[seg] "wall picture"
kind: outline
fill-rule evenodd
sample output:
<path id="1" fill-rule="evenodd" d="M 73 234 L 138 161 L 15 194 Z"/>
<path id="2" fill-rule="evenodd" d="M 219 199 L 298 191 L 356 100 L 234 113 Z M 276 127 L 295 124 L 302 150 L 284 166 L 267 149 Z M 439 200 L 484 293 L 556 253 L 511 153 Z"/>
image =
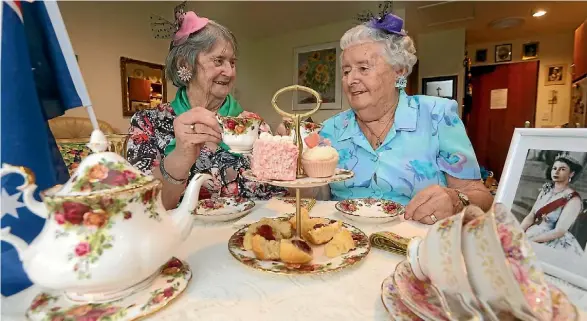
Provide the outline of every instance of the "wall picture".
<path id="1" fill-rule="evenodd" d="M 342 109 L 341 79 L 340 64 L 339 59 L 340 55 L 339 42 L 335 42 L 325 44 L 309 46 L 294 49 L 294 84 L 312 88 L 321 95 L 322 101 L 321 109 Z M 293 96 L 293 110 L 309 110 L 314 108 L 316 103 L 315 97 L 306 92 L 296 91 Z"/>
<path id="2" fill-rule="evenodd" d="M 565 280 L 580 287 L 587 288 L 587 252 L 585 251 L 587 242 L 587 170 L 587 131 L 580 129 L 516 129 L 509 151 L 503 173 L 495 199 L 496 203 L 501 203 L 509 207 L 523 229 L 546 273 Z"/>
<path id="3" fill-rule="evenodd" d="M 567 66 L 566 64 L 559 64 L 557 65 L 553 65 L 547 66 L 545 70 L 546 75 L 545 81 L 545 85 L 564 85 L 566 80 Z"/>
<path id="4" fill-rule="evenodd" d="M 475 62 L 486 62 L 487 60 L 487 49 L 478 49 L 477 51 L 476 49 Z"/>
<path id="5" fill-rule="evenodd" d="M 446 76 L 438 77 L 422 78 L 422 94 L 426 95 L 446 98 L 451 99 L 457 99 L 457 92 L 458 78 L 455 74 L 455 76 Z"/>
<path id="6" fill-rule="evenodd" d="M 535 59 L 538 58 L 539 44 L 538 42 L 533 42 L 529 43 L 523 44 L 522 51 L 522 59 L 525 60 Z"/>
<path id="7" fill-rule="evenodd" d="M 145 109 L 153 109 L 162 103 L 167 102 L 167 83 L 165 78 L 164 67 L 163 65 L 146 62 L 124 57 L 120 57 L 120 68 L 121 76 L 123 116 L 132 116 L 137 111 Z"/>
<path id="8" fill-rule="evenodd" d="M 495 61 L 496 63 L 503 62 L 507 62 L 512 61 L 512 44 L 503 44 L 501 45 L 496 45 L 495 48 Z"/>

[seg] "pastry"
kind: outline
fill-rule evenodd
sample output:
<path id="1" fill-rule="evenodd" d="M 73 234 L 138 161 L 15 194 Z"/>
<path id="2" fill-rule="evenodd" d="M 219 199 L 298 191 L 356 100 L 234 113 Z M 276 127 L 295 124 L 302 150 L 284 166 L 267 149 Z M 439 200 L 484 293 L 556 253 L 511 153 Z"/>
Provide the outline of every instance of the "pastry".
<path id="1" fill-rule="evenodd" d="M 281 240 L 280 247 L 280 260 L 286 263 L 300 264 L 309 263 L 312 259 L 312 249 L 305 241 L 299 240 Z"/>
<path id="2" fill-rule="evenodd" d="M 353 240 L 351 232 L 347 229 L 343 228 L 332 238 L 332 240 L 325 245 L 325 253 L 327 257 L 332 258 L 339 256 L 348 252 L 352 249 L 356 247 L 355 241 Z"/>
<path id="3" fill-rule="evenodd" d="M 280 241 L 273 240 L 269 240 L 265 238 L 259 234 L 257 234 L 252 237 L 252 250 L 256 258 L 263 260 L 280 260 Z"/>
<path id="4" fill-rule="evenodd" d="M 294 144 L 289 136 L 274 136 L 265 132 L 260 134 L 259 139 L 256 140 L 253 147 L 251 169 L 256 178 L 263 180 L 274 180 L 291 181 L 296 179 L 297 175 L 298 147 Z"/>
<path id="5" fill-rule="evenodd" d="M 334 235 L 338 233 L 342 226 L 342 222 L 338 221 L 330 224 L 318 223 L 314 225 L 308 230 L 304 234 L 303 230 L 303 235 L 306 240 L 313 244 L 318 245 L 326 243 L 332 239 Z"/>
<path id="6" fill-rule="evenodd" d="M 292 229 L 290 223 L 286 221 L 276 220 L 267 218 L 263 218 L 258 222 L 251 224 L 248 228 L 245 234 L 243 242 L 243 246 L 245 250 L 252 250 L 252 240 L 253 236 L 258 234 L 262 236 L 267 240 L 279 240 L 283 238 L 292 238 Z"/>
<path id="7" fill-rule="evenodd" d="M 339 159 L 338 153 L 334 148 L 330 146 L 330 140 L 321 138 L 317 133 L 312 133 L 306 137 L 305 141 L 308 148 L 303 152 L 301 162 L 305 173 L 308 177 L 319 178 L 329 177 L 334 175 Z"/>

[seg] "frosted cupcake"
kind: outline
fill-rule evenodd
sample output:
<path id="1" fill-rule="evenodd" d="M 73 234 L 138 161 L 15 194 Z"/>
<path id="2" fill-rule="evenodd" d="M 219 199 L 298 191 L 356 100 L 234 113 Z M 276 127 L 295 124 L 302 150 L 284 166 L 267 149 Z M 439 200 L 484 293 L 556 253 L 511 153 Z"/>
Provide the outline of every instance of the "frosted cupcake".
<path id="1" fill-rule="evenodd" d="M 338 152 L 330 146 L 330 140 L 321 138 L 317 133 L 312 133 L 306 137 L 305 141 L 308 148 L 303 152 L 301 161 L 304 170 L 307 176 L 315 178 L 321 178 L 333 176 L 335 172 L 339 159 Z"/>

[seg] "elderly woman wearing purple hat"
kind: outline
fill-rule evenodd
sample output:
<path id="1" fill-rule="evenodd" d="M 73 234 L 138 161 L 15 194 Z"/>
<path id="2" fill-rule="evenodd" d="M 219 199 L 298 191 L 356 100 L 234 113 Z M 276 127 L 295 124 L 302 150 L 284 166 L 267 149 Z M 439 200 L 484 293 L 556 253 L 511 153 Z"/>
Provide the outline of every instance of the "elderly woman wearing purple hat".
<path id="1" fill-rule="evenodd" d="M 492 196 L 482 183 L 479 166 L 474 151 L 458 114 L 456 101 L 443 98 L 419 95 L 409 97 L 404 90 L 407 78 L 417 60 L 413 40 L 403 31 L 403 20 L 392 14 L 383 14 L 347 31 L 340 40 L 342 52 L 342 87 L 351 108 L 332 117 L 324 122 L 320 135 L 330 140 L 333 146 L 339 153 L 338 167 L 353 170 L 355 174 L 354 179 L 330 184 L 330 197 L 335 200 L 371 197 L 392 200 L 407 206 L 405 218 L 429 224 L 459 212 L 465 205 L 474 204 L 485 210 L 489 209 L 493 201 Z"/>

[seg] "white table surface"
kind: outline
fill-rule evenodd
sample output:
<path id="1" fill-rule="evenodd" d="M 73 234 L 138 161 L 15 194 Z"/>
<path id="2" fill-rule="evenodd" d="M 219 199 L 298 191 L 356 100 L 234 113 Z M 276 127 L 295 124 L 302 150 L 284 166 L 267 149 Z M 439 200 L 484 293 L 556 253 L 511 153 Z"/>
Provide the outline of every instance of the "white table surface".
<path id="1" fill-rule="evenodd" d="M 193 272 L 193 277 L 186 292 L 164 309 L 151 316 L 148 320 L 191 320 L 224 321 L 253 320 L 257 321 L 292 320 L 390 320 L 380 298 L 382 280 L 393 272 L 396 266 L 404 257 L 373 248 L 366 258 L 355 266 L 339 271 L 321 275 L 278 275 L 253 269 L 235 260 L 228 251 L 227 243 L 229 238 L 236 230 L 232 222 L 227 223 L 207 224 L 196 223 L 190 236 L 183 245 L 172 254 L 188 262 Z M 1 320 L 25 320 L 24 312 L 40 288 L 34 286 L 16 295 L 2 299 Z M 408 237 L 426 234 L 426 226 L 417 223 L 398 220 L 394 222 L 378 225 L 363 224 L 351 221 L 349 223 L 360 228 L 368 235 L 375 232 L 386 230 Z M 324 216 L 345 220 L 334 208 L 334 202 L 319 202 L 311 212 L 311 216 Z M 264 207 L 264 202 L 259 202 L 251 215 L 265 215 L 270 211 Z M 583 313 L 581 318 L 587 320 L 587 316 Z"/>

